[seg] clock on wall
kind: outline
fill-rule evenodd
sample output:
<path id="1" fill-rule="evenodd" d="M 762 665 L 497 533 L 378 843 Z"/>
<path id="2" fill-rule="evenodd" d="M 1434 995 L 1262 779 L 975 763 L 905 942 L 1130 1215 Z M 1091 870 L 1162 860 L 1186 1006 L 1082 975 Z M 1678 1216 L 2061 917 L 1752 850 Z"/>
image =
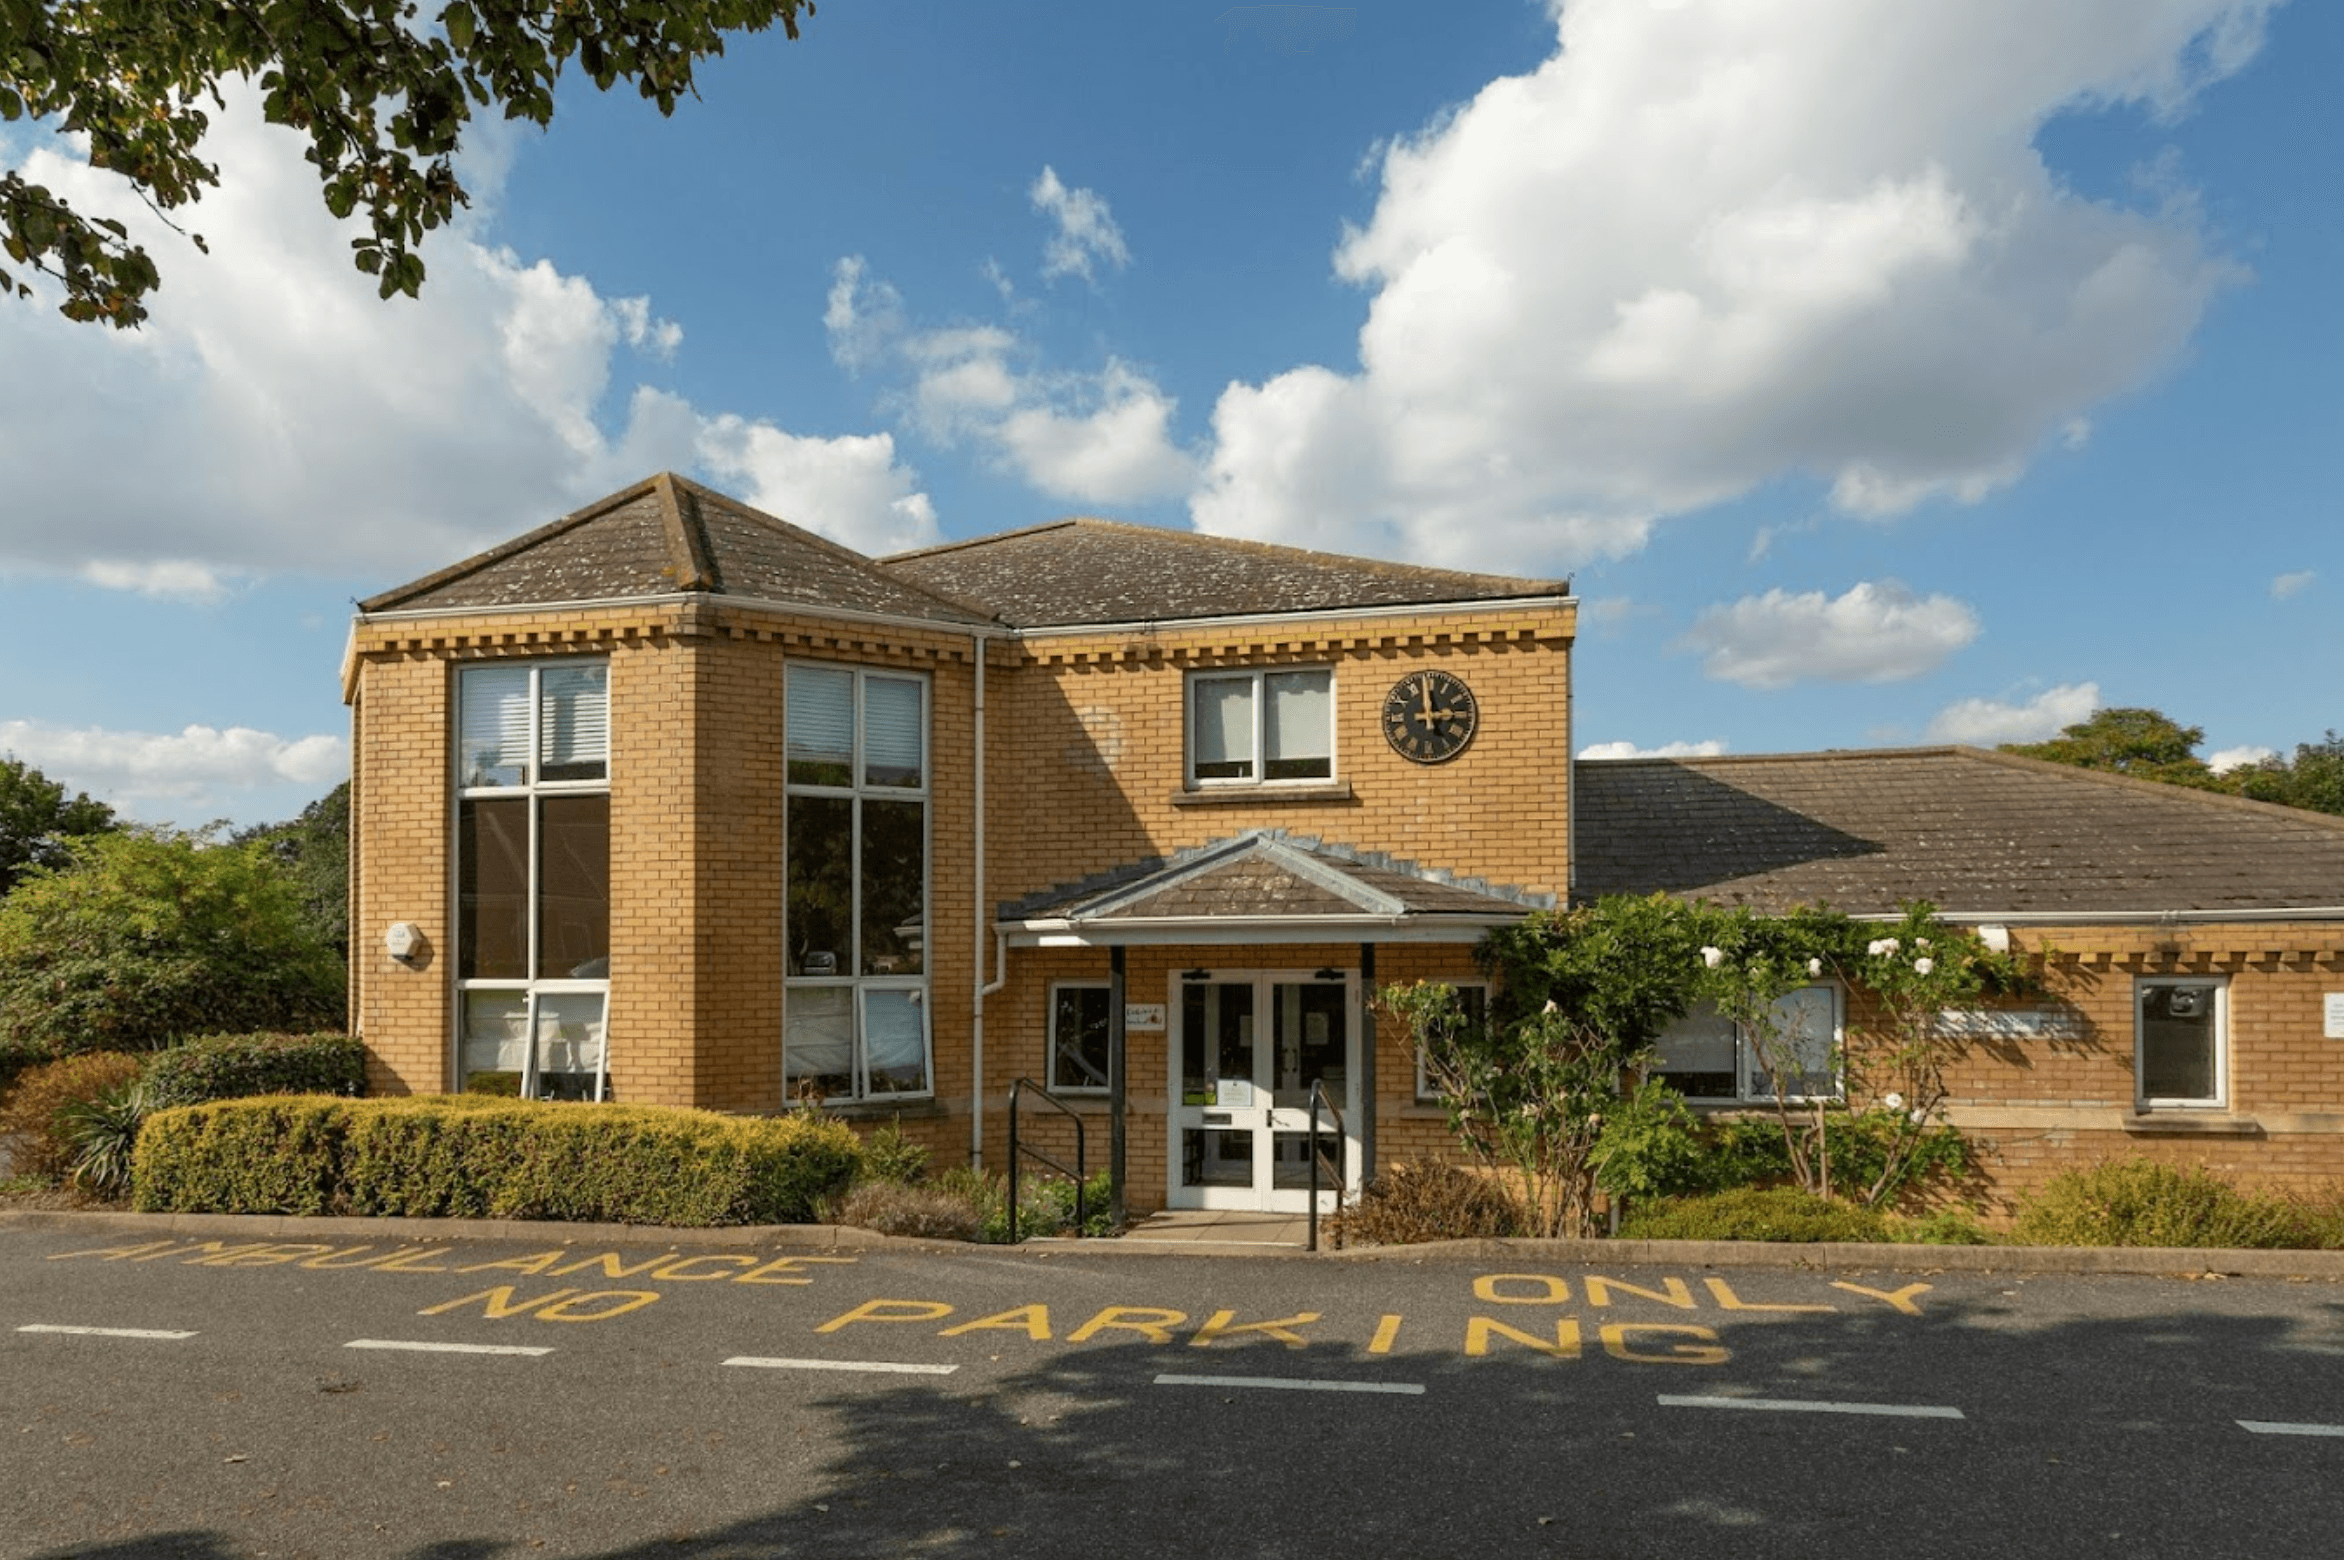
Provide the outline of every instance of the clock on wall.
<path id="1" fill-rule="evenodd" d="M 1421 764 L 1437 764 L 1454 758 L 1470 744 L 1477 728 L 1479 710 L 1474 695 L 1464 682 L 1446 671 L 1425 670 L 1410 673 L 1392 687 L 1382 704 L 1382 724 L 1388 742 L 1404 757 Z"/>

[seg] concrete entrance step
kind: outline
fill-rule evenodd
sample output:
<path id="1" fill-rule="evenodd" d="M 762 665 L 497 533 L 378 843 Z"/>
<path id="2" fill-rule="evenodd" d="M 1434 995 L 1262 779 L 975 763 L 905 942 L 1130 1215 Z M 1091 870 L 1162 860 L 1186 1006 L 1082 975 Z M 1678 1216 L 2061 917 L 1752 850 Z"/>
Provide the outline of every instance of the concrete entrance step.
<path id="1" fill-rule="evenodd" d="M 1123 1241 L 1169 1244 L 1302 1248 L 1308 1243 L 1308 1219 L 1303 1214 L 1183 1210 L 1166 1210 L 1149 1215 L 1125 1231 Z"/>

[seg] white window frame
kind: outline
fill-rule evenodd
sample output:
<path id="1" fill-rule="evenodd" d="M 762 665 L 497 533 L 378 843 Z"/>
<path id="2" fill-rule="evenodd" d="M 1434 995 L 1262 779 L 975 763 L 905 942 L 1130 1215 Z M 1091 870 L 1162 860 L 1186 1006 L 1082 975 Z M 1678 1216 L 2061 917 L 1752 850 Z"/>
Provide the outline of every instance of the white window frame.
<path id="1" fill-rule="evenodd" d="M 1334 784 L 1338 777 L 1336 750 L 1337 679 L 1332 665 L 1274 665 L 1249 668 L 1214 668 L 1191 671 L 1183 681 L 1184 776 L 1189 789 L 1319 787 Z M 1268 719 L 1266 678 L 1313 674 L 1325 676 L 1327 708 L 1326 775 L 1266 779 Z M 1216 682 L 1249 684 L 1250 738 L 1249 758 L 1252 774 L 1240 776 L 1199 776 L 1196 697 L 1201 686 Z"/>
<path id="2" fill-rule="evenodd" d="M 458 662 L 452 675 L 450 781 L 455 804 L 449 812 L 449 925 L 452 943 L 461 935 L 461 810 L 465 801 L 516 800 L 523 802 L 527 826 L 525 961 L 534 966 L 542 930 L 540 901 L 542 801 L 549 797 L 610 794 L 612 769 L 609 658 L 595 655 L 520 662 L 498 660 Z M 549 999 L 599 995 L 602 1017 L 589 1025 L 595 1060 L 592 1099 L 598 1102 L 609 1097 L 609 980 L 607 974 L 601 979 L 541 977 L 454 977 L 450 990 L 450 1074 L 460 1092 L 466 1085 L 466 996 L 470 993 L 510 993 L 524 998 L 520 1097 L 537 1098 L 545 1038 L 540 1032 L 560 1004 Z M 466 784 L 464 674 L 494 669 L 527 673 L 526 757 L 518 780 L 509 784 Z M 593 778 L 543 779 L 545 695 L 544 672 L 577 669 L 596 664 L 603 670 L 603 773 Z M 467 950 L 457 947 L 448 967 L 460 971 Z M 605 862 L 606 893 L 610 868 Z"/>
<path id="3" fill-rule="evenodd" d="M 1109 1012 L 1110 1034 L 1112 1023 L 1112 985 L 1107 980 L 1067 979 L 1051 982 L 1048 991 L 1046 1076 L 1050 1093 L 1084 1096 L 1105 1096 L 1110 1086 L 1104 1077 L 1094 1084 L 1063 1084 L 1058 1081 L 1060 995 L 1070 991 L 1096 991 L 1106 995 L 1110 1006 Z"/>
<path id="4" fill-rule="evenodd" d="M 2143 976 L 2135 978 L 2133 996 L 2135 1085 L 2136 1111 L 2222 1111 L 2229 1107 L 2229 985 L 2226 978 L 2217 976 Z M 2206 1097 L 2151 1096 L 2147 1091 L 2147 1004 L 2153 991 L 2179 989 L 2206 992 L 2211 1002 L 2211 1069 L 2213 1093 Z"/>
<path id="5" fill-rule="evenodd" d="M 849 863 L 850 894 L 845 919 L 853 939 L 860 940 L 862 921 L 862 806 L 865 801 L 918 801 L 921 805 L 922 862 L 921 913 L 923 955 L 920 974 L 864 975 L 852 968 L 827 976 L 785 975 L 781 1066 L 788 1105 L 806 1104 L 789 1088 L 788 1007 L 793 991 L 845 990 L 851 993 L 852 1032 L 849 1064 L 850 1092 L 825 1097 L 834 1104 L 925 1100 L 935 1097 L 935 1061 L 925 951 L 934 945 L 928 930 L 934 889 L 933 682 L 925 673 L 828 661 L 792 660 L 784 664 L 784 840 L 788 834 L 787 808 L 793 796 L 849 800 L 853 819 Z M 836 786 L 788 780 L 787 677 L 802 670 L 852 674 L 850 783 Z M 919 785 L 906 787 L 871 783 L 865 774 L 865 689 L 872 679 L 916 686 L 919 697 Z M 870 1079 L 868 999 L 886 992 L 906 992 L 919 1018 L 922 1089 L 873 1091 Z M 789 866 L 785 848 L 783 868 L 785 915 Z M 847 963 L 854 965 L 856 949 L 850 945 Z"/>
<path id="6" fill-rule="evenodd" d="M 1414 1049 L 1414 1102 L 1420 1105 L 1440 1105 L 1445 1098 L 1429 1078 L 1424 1047 L 1420 1045 Z M 1478 994 L 1481 1010 L 1481 1021 L 1487 1023 L 1492 983 L 1486 980 L 1445 980 L 1432 983 L 1450 985 L 1463 1001 L 1469 991 Z"/>
<path id="7" fill-rule="evenodd" d="M 1777 1096 L 1767 1081 L 1768 1074 L 1746 1027 L 1736 1022 L 1734 1038 L 1735 1093 L 1731 1096 L 1685 1096 L 1689 1104 L 1722 1107 L 1740 1107 L 1775 1104 Z M 1836 1102 L 1845 1099 L 1845 1068 L 1844 1064 L 1846 991 L 1835 982 L 1820 982 L 1796 987 L 1787 997 L 1814 991 L 1829 992 L 1832 1000 L 1831 1049 L 1833 1068 L 1832 1090 L 1828 1094 L 1790 1093 L 1779 1096 L 1784 1103 Z M 1701 1019 L 1714 1023 L 1719 1019 L 1714 1009 L 1705 1007 L 1688 1014 L 1680 1023 Z M 1656 1062 L 1647 1069 L 1649 1076 L 1664 1082 L 1673 1075 Z M 1667 1031 L 1655 1043 L 1656 1053 L 1667 1040 Z"/>

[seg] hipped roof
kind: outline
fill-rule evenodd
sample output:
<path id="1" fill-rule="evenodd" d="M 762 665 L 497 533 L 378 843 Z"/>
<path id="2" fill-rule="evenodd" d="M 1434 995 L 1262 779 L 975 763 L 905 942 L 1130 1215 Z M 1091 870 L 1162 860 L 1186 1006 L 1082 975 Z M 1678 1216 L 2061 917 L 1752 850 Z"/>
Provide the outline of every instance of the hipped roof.
<path id="1" fill-rule="evenodd" d="M 662 473 L 482 553 L 358 603 L 364 614 L 517 609 L 695 593 L 957 626 L 1036 629 L 1568 596 L 1569 583 L 1424 568 L 1094 519 L 1078 519 L 876 560 L 671 473 Z"/>
<path id="2" fill-rule="evenodd" d="M 671 473 L 663 473 L 478 555 L 358 603 L 364 613 L 452 611 L 531 607 L 696 593 L 964 627 L 1001 625 L 990 613 L 888 572 L 861 554 Z"/>
<path id="3" fill-rule="evenodd" d="M 1953 917 L 2268 913 L 2344 907 L 2344 818 L 1966 747 L 1763 756 L 1578 762 L 1574 770 L 1574 901 L 1653 892 L 1774 911 L 1820 902 L 1857 915 L 1891 914 L 1906 902 L 1925 899 Z"/>

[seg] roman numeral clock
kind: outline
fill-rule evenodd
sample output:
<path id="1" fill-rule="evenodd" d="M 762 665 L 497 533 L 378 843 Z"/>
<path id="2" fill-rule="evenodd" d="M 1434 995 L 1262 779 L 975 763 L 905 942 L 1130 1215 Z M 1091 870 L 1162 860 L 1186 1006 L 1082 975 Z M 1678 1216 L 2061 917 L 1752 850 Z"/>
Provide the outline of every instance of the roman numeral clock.
<path id="1" fill-rule="evenodd" d="M 1445 671 L 1427 670 L 1409 673 L 1391 688 L 1382 704 L 1383 731 L 1390 745 L 1404 757 L 1420 764 L 1439 764 L 1455 758 L 1471 743 L 1478 725 L 1478 702 L 1464 681 Z"/>

